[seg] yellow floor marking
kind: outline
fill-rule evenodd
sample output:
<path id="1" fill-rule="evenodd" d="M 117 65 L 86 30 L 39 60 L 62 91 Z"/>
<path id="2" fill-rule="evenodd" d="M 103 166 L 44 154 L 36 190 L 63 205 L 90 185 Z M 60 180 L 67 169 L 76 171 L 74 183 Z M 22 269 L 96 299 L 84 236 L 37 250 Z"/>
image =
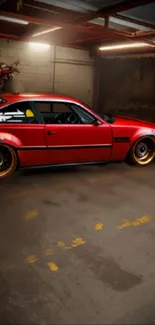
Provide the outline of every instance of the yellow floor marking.
<path id="1" fill-rule="evenodd" d="M 50 255 L 54 255 L 55 254 L 53 250 L 52 249 L 48 249 L 44 251 L 44 254 L 48 256 Z"/>
<path id="2" fill-rule="evenodd" d="M 38 257 L 37 259 L 36 255 L 31 255 L 26 258 L 26 262 L 29 264 L 36 263 L 34 262 L 38 261 Z"/>
<path id="3" fill-rule="evenodd" d="M 63 242 L 59 241 L 58 240 L 57 246 L 60 247 L 64 247 L 65 245 Z"/>
<path id="4" fill-rule="evenodd" d="M 141 225 L 149 222 L 152 221 L 153 217 L 149 216 L 144 216 L 139 218 L 138 218 L 134 221 L 127 220 L 122 224 L 120 226 L 116 226 L 116 229 L 120 230 L 128 227 L 132 227 L 132 226 L 134 227 L 139 226 Z"/>
<path id="5" fill-rule="evenodd" d="M 82 237 L 78 237 L 80 238 L 76 238 L 76 239 L 72 241 L 72 247 L 76 247 L 81 245 L 86 244 L 86 240 L 85 242 Z"/>
<path id="6" fill-rule="evenodd" d="M 29 221 L 27 220 L 33 219 L 38 215 L 38 211 L 35 209 L 28 211 L 24 216 L 24 220 Z"/>
<path id="7" fill-rule="evenodd" d="M 98 231 L 99 231 L 103 230 L 104 226 L 104 224 L 103 223 L 99 223 L 95 225 L 95 230 Z"/>
<path id="8" fill-rule="evenodd" d="M 55 272 L 58 271 L 59 267 L 54 263 L 48 263 L 48 266 L 50 270 L 51 271 Z"/>

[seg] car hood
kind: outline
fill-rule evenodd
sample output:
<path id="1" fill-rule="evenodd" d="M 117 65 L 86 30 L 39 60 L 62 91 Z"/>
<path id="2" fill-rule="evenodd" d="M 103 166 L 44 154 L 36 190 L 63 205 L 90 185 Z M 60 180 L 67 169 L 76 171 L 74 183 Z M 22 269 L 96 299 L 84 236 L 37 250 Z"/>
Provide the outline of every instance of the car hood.
<path id="1" fill-rule="evenodd" d="M 120 125 L 125 126 L 125 125 L 130 126 L 128 125 L 132 126 L 136 126 L 145 127 L 154 128 L 155 130 L 155 123 L 142 120 L 130 117 L 122 116 L 117 116 L 116 115 L 114 124 L 116 125 Z"/>

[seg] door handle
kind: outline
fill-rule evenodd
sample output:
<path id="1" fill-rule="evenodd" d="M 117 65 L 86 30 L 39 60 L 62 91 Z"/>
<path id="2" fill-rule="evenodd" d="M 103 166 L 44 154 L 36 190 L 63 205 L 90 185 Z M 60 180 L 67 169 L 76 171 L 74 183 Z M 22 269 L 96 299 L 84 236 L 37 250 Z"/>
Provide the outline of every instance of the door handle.
<path id="1" fill-rule="evenodd" d="M 53 132 L 49 130 L 47 131 L 47 135 L 51 136 L 51 135 L 56 133 L 57 132 Z"/>

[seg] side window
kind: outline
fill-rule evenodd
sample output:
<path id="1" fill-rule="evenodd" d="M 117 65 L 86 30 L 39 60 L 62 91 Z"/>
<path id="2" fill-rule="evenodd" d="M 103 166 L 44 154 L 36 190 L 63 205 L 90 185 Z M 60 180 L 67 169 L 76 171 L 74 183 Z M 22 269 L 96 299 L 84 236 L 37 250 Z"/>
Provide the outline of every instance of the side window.
<path id="1" fill-rule="evenodd" d="M 95 121 L 95 117 L 91 114 L 81 107 L 75 104 L 70 104 L 72 109 L 78 116 L 81 121 L 82 124 L 93 124 Z"/>
<path id="2" fill-rule="evenodd" d="M 54 102 L 52 105 L 52 109 L 54 113 L 64 113 L 62 112 L 66 113 L 64 112 L 70 112 L 70 110 L 68 104 L 64 103 Z"/>
<path id="3" fill-rule="evenodd" d="M 35 105 L 37 109 L 38 109 L 40 113 L 50 113 L 51 111 L 51 103 L 49 102 L 35 102 Z"/>
<path id="4" fill-rule="evenodd" d="M 93 115 L 80 106 L 73 103 L 61 102 L 56 102 L 50 101 L 52 102 L 40 101 L 42 102 L 36 101 L 35 104 L 36 109 L 37 109 L 43 118 L 45 124 L 93 124 L 96 119 Z"/>
<path id="5" fill-rule="evenodd" d="M 38 122 L 35 118 L 35 116 L 31 106 L 29 102 L 18 102 L 13 104 L 12 104 L 1 109 L 0 110 L 0 123 L 38 123 Z"/>
<path id="6" fill-rule="evenodd" d="M 50 101 L 52 102 L 47 102 L 41 101 L 43 102 L 35 102 L 36 106 L 44 120 L 45 124 L 72 124 L 79 123 L 77 114 L 74 112 L 73 111 L 68 103 L 64 102 L 58 102 Z"/>

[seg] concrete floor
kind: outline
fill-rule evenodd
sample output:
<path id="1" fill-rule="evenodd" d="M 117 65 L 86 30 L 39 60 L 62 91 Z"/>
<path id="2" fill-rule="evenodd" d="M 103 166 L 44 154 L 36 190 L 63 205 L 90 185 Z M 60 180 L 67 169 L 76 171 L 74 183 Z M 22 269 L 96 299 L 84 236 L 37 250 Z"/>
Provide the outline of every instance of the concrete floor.
<path id="1" fill-rule="evenodd" d="M 18 173 L 7 179 L 1 181 L 0 188 L 0 306 L 0 324 L 23 324 L 27 325 L 36 324 L 116 324 L 130 323 L 135 324 L 155 322 L 155 205 L 155 163 L 146 168 L 131 167 L 124 164 L 110 164 L 106 166 L 34 171 Z"/>

